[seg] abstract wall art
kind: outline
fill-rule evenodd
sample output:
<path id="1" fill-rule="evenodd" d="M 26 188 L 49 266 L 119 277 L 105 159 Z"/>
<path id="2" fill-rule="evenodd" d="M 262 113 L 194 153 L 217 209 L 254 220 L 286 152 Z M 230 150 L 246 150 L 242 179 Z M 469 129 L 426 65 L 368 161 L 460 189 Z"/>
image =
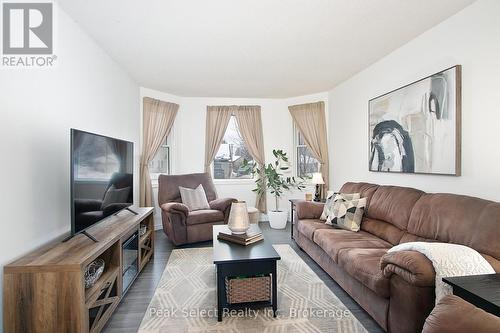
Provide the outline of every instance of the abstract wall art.
<path id="1" fill-rule="evenodd" d="M 388 172 L 450 175 L 459 176 L 461 172 L 461 66 L 457 65 L 370 100 L 369 105 L 369 130 L 370 142 L 369 171 Z"/>

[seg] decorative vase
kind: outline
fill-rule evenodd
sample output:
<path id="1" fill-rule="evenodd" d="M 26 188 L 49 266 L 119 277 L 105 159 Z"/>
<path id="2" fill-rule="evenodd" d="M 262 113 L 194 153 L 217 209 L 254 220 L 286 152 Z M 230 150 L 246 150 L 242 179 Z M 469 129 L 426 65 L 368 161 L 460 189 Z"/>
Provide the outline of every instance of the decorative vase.
<path id="1" fill-rule="evenodd" d="M 246 203 L 245 201 L 238 201 L 232 203 L 232 204 L 228 221 L 228 227 L 233 234 L 244 234 L 248 230 L 250 226 L 248 213 Z"/>
<path id="2" fill-rule="evenodd" d="M 284 229 L 286 226 L 288 218 L 288 212 L 284 211 L 268 211 L 268 215 L 269 221 L 271 228 L 276 229 Z"/>

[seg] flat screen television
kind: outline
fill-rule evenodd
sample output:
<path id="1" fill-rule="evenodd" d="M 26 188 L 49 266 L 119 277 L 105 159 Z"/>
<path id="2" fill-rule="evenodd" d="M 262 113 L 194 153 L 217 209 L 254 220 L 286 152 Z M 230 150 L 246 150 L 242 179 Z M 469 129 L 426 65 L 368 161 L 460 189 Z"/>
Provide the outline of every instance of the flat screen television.
<path id="1" fill-rule="evenodd" d="M 71 225 L 72 235 L 84 232 L 90 227 L 100 222 L 109 216 L 129 207 L 133 204 L 133 170 L 134 166 L 133 157 L 133 143 L 101 135 L 74 129 L 71 129 Z"/>

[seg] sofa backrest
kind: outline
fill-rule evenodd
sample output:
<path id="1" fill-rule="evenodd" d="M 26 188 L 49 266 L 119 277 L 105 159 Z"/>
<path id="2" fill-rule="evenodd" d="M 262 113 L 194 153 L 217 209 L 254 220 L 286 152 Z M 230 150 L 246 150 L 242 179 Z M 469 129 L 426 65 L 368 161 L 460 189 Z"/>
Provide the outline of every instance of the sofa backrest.
<path id="1" fill-rule="evenodd" d="M 387 186 L 365 183 L 356 183 L 348 182 L 342 187 L 340 192 L 347 193 L 358 193 L 367 198 L 367 206 L 361 229 L 377 236 L 394 245 L 401 243 L 415 241 L 431 241 L 446 242 L 464 245 L 470 247 L 483 254 L 496 270 L 500 271 L 500 203 L 473 197 L 453 194 L 431 194 L 412 188 L 393 186 Z"/>
<path id="2" fill-rule="evenodd" d="M 172 175 L 160 175 L 158 179 L 159 186 L 158 195 L 158 201 L 160 206 L 165 203 L 170 202 L 182 202 L 179 189 L 179 186 L 193 189 L 202 184 L 209 202 L 213 200 L 217 199 L 217 192 L 211 176 L 209 173 L 192 173 L 194 174 Z"/>
<path id="3" fill-rule="evenodd" d="M 372 195 L 376 191 L 379 186 L 379 185 L 367 183 L 359 182 L 346 182 L 342 187 L 339 192 L 342 193 L 360 193 L 361 197 L 363 198 L 367 198 L 366 209 L 369 207 Z"/>
<path id="4" fill-rule="evenodd" d="M 365 213 L 365 217 L 360 228 L 385 240 L 394 245 L 399 243 L 407 228 L 409 218 L 414 205 L 424 192 L 415 189 L 403 187 L 378 185 L 366 183 L 347 183 L 341 188 L 340 192 L 347 193 L 360 193 L 362 197 L 367 197 L 367 204 Z"/>
<path id="5" fill-rule="evenodd" d="M 465 245 L 474 249 L 481 253 L 500 259 L 500 203 L 473 197 L 451 194 L 424 194 L 415 204 L 408 223 L 407 234 L 402 237 L 401 242 L 413 241 L 421 239 L 427 239 Z"/>

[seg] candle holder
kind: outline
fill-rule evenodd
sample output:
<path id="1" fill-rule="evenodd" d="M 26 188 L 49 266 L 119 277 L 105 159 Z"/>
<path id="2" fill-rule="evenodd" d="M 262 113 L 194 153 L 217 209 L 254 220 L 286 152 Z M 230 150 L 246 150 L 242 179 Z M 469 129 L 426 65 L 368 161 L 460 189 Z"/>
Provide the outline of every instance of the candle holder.
<path id="1" fill-rule="evenodd" d="M 232 203 L 231 209 L 228 221 L 228 227 L 233 234 L 245 234 L 247 230 L 248 230 L 250 226 L 248 213 L 246 203 L 245 201 L 238 201 Z"/>

